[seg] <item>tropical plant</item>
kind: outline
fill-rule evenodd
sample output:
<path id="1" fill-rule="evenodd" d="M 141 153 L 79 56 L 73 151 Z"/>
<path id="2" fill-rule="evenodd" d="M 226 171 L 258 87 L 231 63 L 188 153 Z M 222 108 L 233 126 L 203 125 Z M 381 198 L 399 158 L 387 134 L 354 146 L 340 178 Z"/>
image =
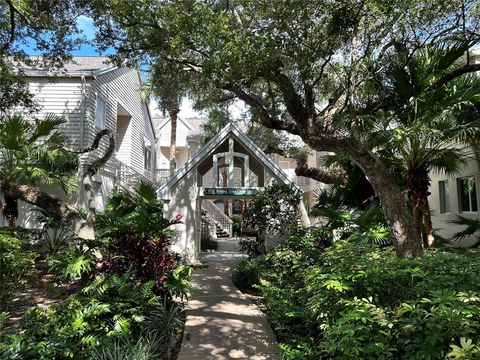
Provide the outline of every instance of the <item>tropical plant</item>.
<path id="1" fill-rule="evenodd" d="M 162 298 L 155 294 L 155 280 L 139 285 L 133 272 L 126 272 L 120 276 L 110 275 L 102 275 L 88 285 L 79 293 L 70 297 L 60 304 L 54 305 L 45 311 L 34 308 L 29 310 L 22 320 L 17 330 L 11 330 L 0 337 L 0 358 L 5 359 L 85 359 L 118 354 L 132 354 L 132 346 L 140 352 L 134 356 L 158 351 L 159 340 L 163 335 L 162 341 L 168 341 L 182 325 L 181 314 L 176 310 L 163 310 Z M 158 334 L 149 337 L 144 329 L 152 329 L 156 326 Z"/>
<path id="2" fill-rule="evenodd" d="M 33 252 L 27 249 L 20 239 L 18 239 L 0 232 L 0 311 L 6 310 L 8 302 L 18 289 L 25 285 L 33 271 L 34 261 L 37 255 Z"/>
<path id="3" fill-rule="evenodd" d="M 265 241 L 267 233 L 271 235 L 285 235 L 291 226 L 295 226 L 299 218 L 299 212 L 298 207 L 302 197 L 301 191 L 297 188 L 290 185 L 274 182 L 257 194 L 255 198 L 249 201 L 246 208 L 244 216 L 244 221 L 247 226 L 251 226 L 255 228 L 259 234 L 259 238 Z"/>
<path id="4" fill-rule="evenodd" d="M 453 242 L 460 241 L 467 238 L 472 237 L 476 237 L 476 241 L 474 242 L 473 246 L 478 246 L 478 234 L 480 231 L 480 219 L 470 218 L 460 215 L 454 215 L 449 222 L 453 224 L 466 227 L 464 229 L 456 233 L 452 237 Z"/>
<path id="5" fill-rule="evenodd" d="M 76 186 L 74 174 L 77 169 L 77 157 L 63 149 L 66 143 L 66 139 L 59 127 L 66 121 L 55 115 L 46 115 L 42 120 L 29 121 L 20 115 L 14 114 L 0 118 L 0 189 L 4 194 L 3 214 L 10 226 L 14 226 L 18 213 L 17 197 L 9 191 L 5 192 L 4 187 L 10 183 L 31 185 L 35 186 L 44 185 L 58 185 L 67 193 L 73 191 Z"/>
<path id="6" fill-rule="evenodd" d="M 31 211 L 39 212 L 35 219 L 42 227 L 42 243 L 40 244 L 41 250 L 45 251 L 49 254 L 53 254 L 65 248 L 74 243 L 75 238 L 70 225 L 66 220 L 57 218 L 41 208 L 35 208 Z"/>
<path id="7" fill-rule="evenodd" d="M 94 270 L 97 260 L 93 252 L 95 250 L 88 248 L 81 248 L 71 247 L 73 248 L 64 249 L 55 253 L 47 258 L 48 270 L 58 276 L 61 281 L 66 283 L 71 282 L 80 278 L 87 279 L 90 273 Z"/>
<path id="8" fill-rule="evenodd" d="M 480 123 L 477 119 L 479 114 L 477 105 L 480 100 L 480 79 L 475 74 L 467 74 L 448 81 L 439 81 L 448 73 L 458 71 L 464 65 L 461 59 L 470 46 L 469 42 L 464 41 L 451 44 L 431 45 L 414 52 L 405 46 L 397 44 L 395 50 L 384 59 L 386 71 L 378 75 L 369 89 L 380 96 L 381 100 L 391 103 L 384 110 L 381 117 L 372 118 L 373 131 L 372 147 L 378 151 L 389 165 L 401 169 L 418 233 L 423 235 L 424 245 L 429 248 L 435 245 L 428 201 L 430 183 L 429 172 L 434 171 L 449 174 L 457 174 L 466 162 L 466 155 L 458 145 L 466 144 L 480 132 Z M 475 120 L 464 122 L 466 118 Z"/>
<path id="9" fill-rule="evenodd" d="M 105 208 L 104 213 L 98 215 L 96 225 L 99 237 L 104 242 L 102 263 L 104 271 L 112 271 L 119 274 L 129 269 L 134 269 L 139 280 L 146 281 L 155 279 L 160 290 L 162 284 L 171 276 L 173 270 L 178 266 L 179 256 L 171 252 L 168 247 L 171 241 L 177 234 L 175 230 L 170 229 L 171 226 L 180 222 L 180 215 L 174 220 L 166 219 L 163 215 L 163 203 L 157 199 L 155 189 L 151 184 L 141 183 L 134 188 L 133 193 L 115 190 Z"/>
<path id="10" fill-rule="evenodd" d="M 236 262 L 233 269 L 231 277 L 234 284 L 239 290 L 244 291 L 253 291 L 256 285 L 260 284 L 260 278 L 261 268 L 259 263 L 254 259 L 241 259 Z"/>

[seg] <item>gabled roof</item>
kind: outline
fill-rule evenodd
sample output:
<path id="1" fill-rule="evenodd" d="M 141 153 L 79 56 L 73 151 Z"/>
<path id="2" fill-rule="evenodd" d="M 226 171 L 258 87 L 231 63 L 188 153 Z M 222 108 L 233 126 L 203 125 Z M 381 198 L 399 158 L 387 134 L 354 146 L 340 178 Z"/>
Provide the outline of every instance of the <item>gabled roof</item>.
<path id="1" fill-rule="evenodd" d="M 165 121 L 160 122 L 158 121 L 156 122 L 160 124 L 158 125 L 157 126 L 157 130 L 160 131 L 165 125 L 170 123 L 170 118 L 160 119 Z M 187 120 L 182 118 L 179 116 L 176 118 L 182 123 L 190 130 L 194 130 L 194 128 Z M 155 120 L 157 120 L 156 118 Z"/>
<path id="2" fill-rule="evenodd" d="M 84 75 L 89 76 L 96 76 L 108 72 L 117 68 L 114 64 L 109 63 L 109 57 L 93 56 L 75 56 L 70 60 L 65 62 L 61 68 L 57 69 L 47 68 L 42 65 L 42 59 L 39 57 L 31 56 L 32 64 L 28 64 L 22 63 L 18 65 L 21 69 L 22 68 L 27 76 L 50 76 L 54 75 L 59 76 L 65 75 L 76 76 Z"/>
<path id="3" fill-rule="evenodd" d="M 297 185 L 290 180 L 284 171 L 273 162 L 250 138 L 235 125 L 233 123 L 229 123 L 214 137 L 190 159 L 185 164 L 182 168 L 178 170 L 174 176 L 157 190 L 157 195 L 162 199 L 169 199 L 171 190 L 190 172 L 197 168 L 199 164 L 212 154 L 218 146 L 220 146 L 229 136 L 233 135 L 241 142 L 243 146 L 256 156 L 264 165 L 284 183 L 289 184 L 300 190 Z"/>

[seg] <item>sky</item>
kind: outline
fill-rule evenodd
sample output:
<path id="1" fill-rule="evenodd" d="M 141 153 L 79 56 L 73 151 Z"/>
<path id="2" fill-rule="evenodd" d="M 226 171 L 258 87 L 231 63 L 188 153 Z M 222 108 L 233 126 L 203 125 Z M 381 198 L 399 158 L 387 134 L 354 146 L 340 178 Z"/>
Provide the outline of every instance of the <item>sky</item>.
<path id="1" fill-rule="evenodd" d="M 83 15 L 78 17 L 77 22 L 80 31 L 82 32 L 86 39 L 86 43 L 82 44 L 80 48 L 72 52 L 72 56 L 107 56 L 113 53 L 113 49 L 108 49 L 105 52 L 101 53 L 93 44 L 96 29 L 92 19 Z M 184 118 L 201 117 L 202 114 L 193 110 L 192 103 L 189 99 L 185 99 L 182 103 L 179 115 Z M 158 110 L 155 102 L 151 100 L 149 106 L 152 116 L 160 116 L 160 112 Z M 34 50 L 34 44 L 32 40 L 27 47 L 26 45 L 25 51 L 30 55 L 39 55 L 40 53 Z"/>

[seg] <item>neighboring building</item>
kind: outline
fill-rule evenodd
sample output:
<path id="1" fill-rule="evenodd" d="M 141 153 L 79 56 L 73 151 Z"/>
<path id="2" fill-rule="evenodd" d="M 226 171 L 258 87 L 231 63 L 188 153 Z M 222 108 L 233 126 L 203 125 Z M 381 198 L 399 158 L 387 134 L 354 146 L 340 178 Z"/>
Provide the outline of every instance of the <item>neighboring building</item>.
<path id="1" fill-rule="evenodd" d="M 30 89 L 41 107 L 38 117 L 51 113 L 64 117 L 67 121 L 63 127 L 72 147 L 82 148 L 91 144 L 97 132 L 105 128 L 111 129 L 116 135 L 116 152 L 101 171 L 94 176 L 94 190 L 96 195 L 97 209 L 102 210 L 112 189 L 116 185 L 128 186 L 140 180 L 155 183 L 156 165 L 156 140 L 155 133 L 147 105 L 140 97 L 141 78 L 138 69 L 120 68 L 108 63 L 106 57 L 74 57 L 71 61 L 66 63 L 63 69 L 53 72 L 41 69 L 27 68 L 25 72 Z M 107 139 L 102 139 L 99 150 L 81 157 L 81 162 L 85 164 L 104 152 L 108 144 Z M 78 205 L 84 205 L 86 199 L 82 192 L 83 188 L 79 183 L 81 194 Z M 24 225 L 27 225 L 25 215 L 22 220 Z"/>
<path id="2" fill-rule="evenodd" d="M 460 215 L 472 219 L 480 219 L 479 206 L 479 202 L 478 197 L 480 193 L 479 183 L 480 183 L 479 154 L 474 151 L 470 148 L 465 148 L 465 154 L 469 159 L 466 165 L 458 175 L 450 176 L 436 172 L 430 173 L 431 181 L 431 186 L 429 199 L 430 207 L 432 211 L 432 218 L 433 226 L 437 233 L 448 240 L 455 234 L 465 229 L 465 226 L 456 225 L 451 223 L 452 218 L 456 215 Z M 470 52 L 470 63 L 480 64 L 480 48 Z M 472 236 L 454 244 L 454 245 L 467 246 L 471 245 L 477 241 L 478 236 Z"/>

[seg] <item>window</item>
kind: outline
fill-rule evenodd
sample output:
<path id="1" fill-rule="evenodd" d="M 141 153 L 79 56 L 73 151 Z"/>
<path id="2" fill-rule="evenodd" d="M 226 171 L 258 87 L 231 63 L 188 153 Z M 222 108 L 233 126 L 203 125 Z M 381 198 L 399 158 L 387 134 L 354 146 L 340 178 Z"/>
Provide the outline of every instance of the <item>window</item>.
<path id="1" fill-rule="evenodd" d="M 105 127 L 106 108 L 106 104 L 104 100 L 99 96 L 97 94 L 96 98 L 96 102 L 95 119 L 96 127 L 100 129 L 104 129 Z"/>
<path id="2" fill-rule="evenodd" d="M 477 199 L 476 190 L 476 185 L 475 176 L 470 176 L 472 177 L 462 178 L 458 179 L 459 198 L 460 206 L 460 211 L 465 212 L 474 212 L 478 211 Z"/>
<path id="3" fill-rule="evenodd" d="M 147 171 L 151 171 L 152 169 L 152 144 L 150 140 L 146 138 L 144 138 L 144 169 Z"/>
<path id="4" fill-rule="evenodd" d="M 440 207 L 440 213 L 446 213 L 450 212 L 450 202 L 449 191 L 448 182 L 446 181 L 439 181 L 439 187 Z"/>

